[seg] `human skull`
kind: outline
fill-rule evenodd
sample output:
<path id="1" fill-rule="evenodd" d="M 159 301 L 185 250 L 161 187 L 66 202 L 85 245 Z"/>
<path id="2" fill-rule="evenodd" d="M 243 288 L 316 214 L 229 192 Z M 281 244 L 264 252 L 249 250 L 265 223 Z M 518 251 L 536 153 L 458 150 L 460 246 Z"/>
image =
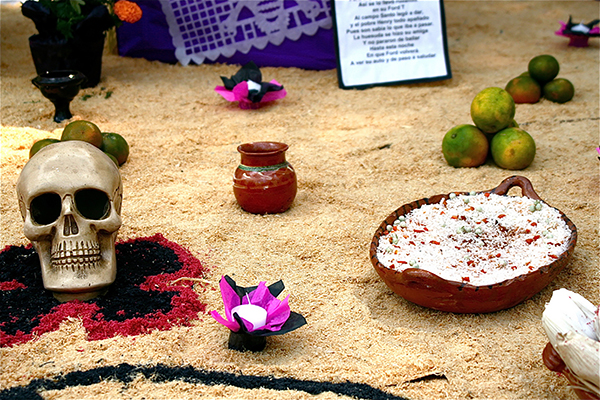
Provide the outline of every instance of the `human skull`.
<path id="1" fill-rule="evenodd" d="M 117 232 L 121 225 L 122 182 L 118 168 L 109 157 L 100 150 L 87 142 L 72 140 L 49 145 L 43 148 L 28 161 L 21 172 L 17 182 L 17 193 L 20 209 L 24 222 L 24 234 L 32 243 L 39 256 L 44 287 L 52 292 L 59 301 L 75 299 L 85 300 L 101 295 L 116 278 L 115 243 Z"/>

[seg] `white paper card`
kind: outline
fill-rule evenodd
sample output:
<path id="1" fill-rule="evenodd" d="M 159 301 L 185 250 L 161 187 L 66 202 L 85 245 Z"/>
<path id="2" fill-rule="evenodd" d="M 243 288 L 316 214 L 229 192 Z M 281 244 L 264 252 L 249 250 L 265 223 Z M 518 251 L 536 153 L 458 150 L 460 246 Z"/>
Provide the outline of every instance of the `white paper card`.
<path id="1" fill-rule="evenodd" d="M 451 78 L 450 64 L 448 57 L 443 0 L 333 0 L 332 5 L 338 57 L 338 72 L 339 84 L 341 88 L 366 87 L 379 85 L 439 80 Z"/>

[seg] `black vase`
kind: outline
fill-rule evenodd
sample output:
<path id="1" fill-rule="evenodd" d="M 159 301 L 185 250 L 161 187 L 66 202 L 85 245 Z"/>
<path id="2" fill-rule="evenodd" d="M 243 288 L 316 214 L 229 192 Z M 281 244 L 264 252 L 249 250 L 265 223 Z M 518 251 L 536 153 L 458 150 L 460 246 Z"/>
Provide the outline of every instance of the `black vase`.
<path id="1" fill-rule="evenodd" d="M 104 34 L 91 39 L 84 40 L 76 38 L 69 39 L 49 37 L 45 37 L 38 34 L 30 37 L 29 40 L 30 48 L 37 74 L 41 76 L 49 71 L 66 70 L 76 70 L 81 72 L 87 77 L 87 81 L 81 86 L 82 88 L 93 87 L 99 83 L 101 75 L 102 58 L 105 38 Z"/>
<path id="2" fill-rule="evenodd" d="M 59 71 L 50 71 L 38 76 L 32 80 L 32 83 L 39 88 L 43 95 L 53 103 L 55 107 L 54 121 L 58 123 L 71 118 L 70 103 L 78 93 L 81 86 L 86 82 L 86 78 L 81 72 L 73 70 L 61 70 Z"/>

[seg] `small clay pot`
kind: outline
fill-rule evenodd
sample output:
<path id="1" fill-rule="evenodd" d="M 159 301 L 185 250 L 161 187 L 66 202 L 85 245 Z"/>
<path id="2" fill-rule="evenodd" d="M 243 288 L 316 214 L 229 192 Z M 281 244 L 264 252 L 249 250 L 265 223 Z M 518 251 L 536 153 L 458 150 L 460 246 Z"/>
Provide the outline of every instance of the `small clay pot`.
<path id="1" fill-rule="evenodd" d="M 286 160 L 285 155 L 288 145 L 280 142 L 255 142 L 240 145 L 237 149 L 241 156 L 241 164 L 235 169 L 233 189 L 237 201 L 244 211 L 257 214 L 281 213 L 289 209 L 295 197 L 297 190 L 296 172 Z"/>
<path id="2" fill-rule="evenodd" d="M 403 206 L 392 213 L 382 222 L 371 241 L 370 250 L 371 261 L 376 271 L 390 289 L 403 298 L 416 304 L 438 310 L 459 313 L 487 313 L 510 308 L 532 297 L 549 284 L 567 264 L 573 252 L 577 239 L 577 230 L 574 224 L 560 211 L 561 216 L 571 231 L 567 250 L 555 261 L 532 272 L 490 285 L 477 286 L 462 282 L 446 280 L 426 270 L 415 268 L 409 268 L 399 271 L 387 268 L 380 263 L 377 257 L 379 239 L 390 225 L 399 217 L 426 204 L 437 204 L 443 199 L 449 199 L 449 193 L 418 200 Z M 514 186 L 520 187 L 524 196 L 537 200 L 541 200 L 534 190 L 529 180 L 521 176 L 513 176 L 506 179 L 497 187 L 481 193 L 488 192 L 504 196 Z"/>

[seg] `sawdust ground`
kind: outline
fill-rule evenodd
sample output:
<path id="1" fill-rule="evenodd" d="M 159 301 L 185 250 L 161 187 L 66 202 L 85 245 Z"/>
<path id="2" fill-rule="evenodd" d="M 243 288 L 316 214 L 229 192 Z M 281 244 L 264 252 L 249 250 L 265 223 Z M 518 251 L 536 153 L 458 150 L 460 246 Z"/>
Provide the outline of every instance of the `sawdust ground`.
<path id="1" fill-rule="evenodd" d="M 102 83 L 81 93 L 90 97 L 72 102 L 73 118 L 94 121 L 104 131 L 120 132 L 131 144 L 130 160 L 120 169 L 124 183 L 123 222 L 119 239 L 160 234 L 186 247 L 212 268 L 209 285 L 216 288 L 222 274 L 228 274 L 244 286 L 283 279 L 292 309 L 306 316 L 308 325 L 286 335 L 271 338 L 265 351 L 255 354 L 227 350 L 228 330 L 205 315 L 191 327 L 145 335 L 88 342 L 78 320 L 65 321 L 60 330 L 25 344 L 1 350 L 0 388 L 23 385 L 36 378 L 119 363 L 185 365 L 208 369 L 339 382 L 347 380 L 369 384 L 386 391 L 414 399 L 475 398 L 517 398 L 540 399 L 575 398 L 566 381 L 544 368 L 540 354 L 547 341 L 539 320 L 553 290 L 566 287 L 599 304 L 598 251 L 598 162 L 599 102 L 598 39 L 587 48 L 568 48 L 566 39 L 553 35 L 561 19 L 590 20 L 598 15 L 598 1 L 558 2 L 445 2 L 445 7 L 453 79 L 442 82 L 351 91 L 338 90 L 335 71 L 308 71 L 291 68 L 262 68 L 266 80 L 275 79 L 286 86 L 288 97 L 258 111 L 241 110 L 212 91 L 222 76 L 231 76 L 240 66 L 228 65 L 178 66 L 105 54 Z M 470 123 L 469 104 L 476 93 L 487 86 L 500 86 L 526 70 L 528 60 L 539 54 L 554 54 L 561 64 L 560 76 L 572 80 L 576 89 L 575 99 L 563 105 L 547 102 L 517 106 L 516 121 L 536 139 L 538 151 L 534 164 L 520 173 L 531 180 L 538 195 L 573 219 L 580 235 L 572 261 L 551 285 L 530 300 L 509 310 L 486 315 L 457 315 L 426 309 L 407 302 L 391 292 L 377 276 L 368 258 L 368 247 L 375 229 L 390 212 L 406 203 L 438 193 L 491 189 L 513 173 L 489 163 L 476 169 L 453 169 L 446 164 L 440 150 L 443 134 L 455 124 Z M 35 140 L 59 136 L 64 124 L 52 123 L 52 106 L 29 81 L 35 74 L 26 39 L 35 32 L 32 22 L 21 16 L 17 6 L 2 6 L 1 115 L 2 121 L 1 246 L 26 244 L 15 194 L 15 182 Z M 291 146 L 286 156 L 297 172 L 299 191 L 292 208 L 284 214 L 262 216 L 245 213 L 236 203 L 232 191 L 232 174 L 239 161 L 238 144 L 262 140 L 284 141 Z M 77 399 L 82 398 L 308 398 L 307 393 L 257 391 L 176 383 L 155 384 L 140 379 L 126 386 L 113 382 L 44 393 L 45 398 Z M 210 309 L 223 310 L 219 291 L 198 291 Z M 441 373 L 447 378 L 406 383 L 431 373 Z M 326 393 L 315 398 L 338 398 Z"/>

